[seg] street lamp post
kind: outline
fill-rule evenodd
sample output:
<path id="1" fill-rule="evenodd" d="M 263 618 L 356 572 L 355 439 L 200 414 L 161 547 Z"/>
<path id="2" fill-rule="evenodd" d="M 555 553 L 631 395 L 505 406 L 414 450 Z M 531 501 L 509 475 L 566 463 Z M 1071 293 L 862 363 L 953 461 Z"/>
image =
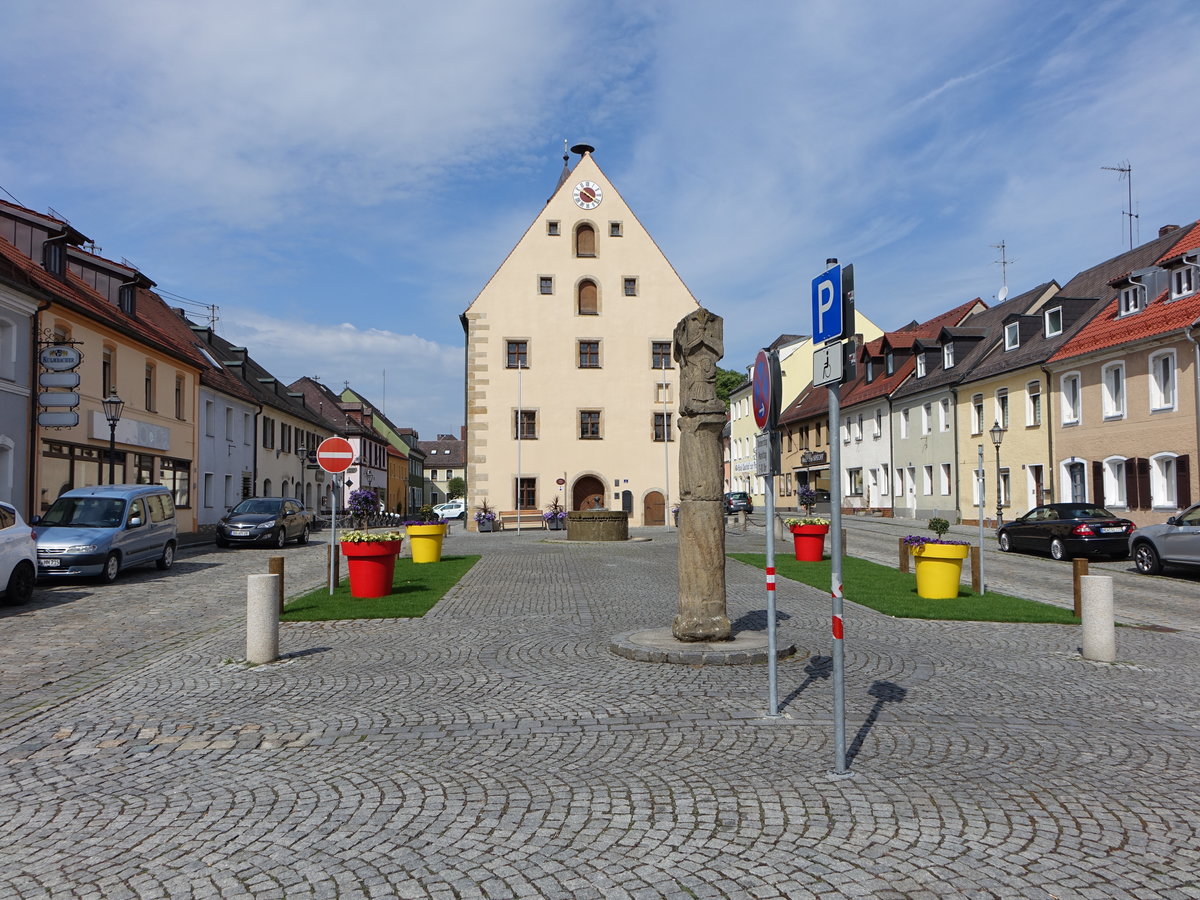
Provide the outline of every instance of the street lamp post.
<path id="1" fill-rule="evenodd" d="M 992 429 L 988 431 L 996 450 L 997 488 L 997 527 L 1002 524 L 1002 501 L 1003 497 L 1000 464 L 1000 449 L 1006 430 L 995 421 Z"/>
<path id="2" fill-rule="evenodd" d="M 115 433 L 117 424 L 121 418 L 124 404 L 114 388 L 110 388 L 109 395 L 102 400 L 104 414 L 110 426 L 109 465 L 109 484 L 113 484 L 115 477 Z"/>

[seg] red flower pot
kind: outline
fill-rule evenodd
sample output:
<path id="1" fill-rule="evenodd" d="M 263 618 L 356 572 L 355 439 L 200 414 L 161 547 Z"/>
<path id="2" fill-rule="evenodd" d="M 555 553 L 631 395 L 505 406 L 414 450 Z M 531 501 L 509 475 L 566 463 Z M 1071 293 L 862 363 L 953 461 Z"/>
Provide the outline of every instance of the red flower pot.
<path id="1" fill-rule="evenodd" d="M 350 592 L 353 597 L 366 599 L 383 597 L 391 593 L 396 559 L 401 549 L 402 540 L 377 542 L 341 542 L 342 555 L 347 558 Z"/>
<path id="2" fill-rule="evenodd" d="M 794 539 L 795 557 L 796 561 L 822 561 L 825 538 L 830 529 L 830 525 L 795 525 L 790 527 Z"/>

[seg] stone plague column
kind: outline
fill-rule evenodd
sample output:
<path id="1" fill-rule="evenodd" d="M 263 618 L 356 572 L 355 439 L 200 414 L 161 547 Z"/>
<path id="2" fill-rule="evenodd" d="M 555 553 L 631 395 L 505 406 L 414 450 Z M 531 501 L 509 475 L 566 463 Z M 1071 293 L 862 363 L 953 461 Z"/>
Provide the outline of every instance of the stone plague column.
<path id="1" fill-rule="evenodd" d="M 726 610 L 725 547 L 721 434 L 726 421 L 726 407 L 716 394 L 717 363 L 723 356 L 723 319 L 702 307 L 679 321 L 673 334 L 673 358 L 680 364 L 679 423 L 680 428 L 679 473 L 680 502 L 678 540 L 678 610 L 671 629 L 676 640 L 691 642 L 729 640 L 732 631 Z"/>

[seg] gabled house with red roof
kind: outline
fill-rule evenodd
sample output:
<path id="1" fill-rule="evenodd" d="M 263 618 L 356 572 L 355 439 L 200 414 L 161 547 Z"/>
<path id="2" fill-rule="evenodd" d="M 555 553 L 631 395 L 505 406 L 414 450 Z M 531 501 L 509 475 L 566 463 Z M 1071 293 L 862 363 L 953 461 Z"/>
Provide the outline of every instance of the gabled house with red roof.
<path id="1" fill-rule="evenodd" d="M 913 342 L 914 367 L 910 376 L 889 395 L 895 429 L 894 462 L 894 483 L 897 515 L 910 515 L 918 518 L 941 517 L 956 521 L 970 513 L 970 504 L 978 501 L 978 485 L 974 477 L 963 483 L 959 459 L 977 449 L 975 443 L 963 449 L 959 444 L 959 418 L 970 410 L 959 405 L 958 385 L 973 371 L 975 361 L 991 350 L 998 341 L 1004 319 L 1033 314 L 1059 287 L 1052 281 L 989 308 L 982 308 L 982 300 L 965 321 L 944 324 L 935 331 L 931 328 Z"/>
<path id="2" fill-rule="evenodd" d="M 841 426 L 844 507 L 910 516 L 946 514 L 948 494 L 941 494 L 936 475 L 945 461 L 953 458 L 949 430 L 940 426 L 930 400 L 895 399 L 918 374 L 924 378 L 941 360 L 928 351 L 943 330 L 968 324 L 988 306 L 975 297 L 925 322 L 884 334 L 877 344 L 863 347 L 858 383 L 843 396 Z"/>
<path id="3" fill-rule="evenodd" d="M 979 445 L 984 447 L 986 484 L 998 487 L 1000 497 L 993 499 L 993 488 L 986 487 L 985 512 L 990 508 L 997 518 L 1013 518 L 1044 502 L 1080 500 L 1088 497 L 1085 458 L 1062 453 L 1062 433 L 1099 414 L 1099 388 L 1085 397 L 1080 371 L 1049 363 L 1117 299 L 1119 278 L 1156 264 L 1182 236 L 1168 232 L 1151 241 L 1080 272 L 1030 314 L 1014 310 L 1002 320 L 1001 338 L 976 360 L 959 388 L 958 459 L 960 485 L 975 483 Z M 995 426 L 1001 440 L 998 451 L 989 434 Z M 978 520 L 964 511 L 964 521 Z"/>
<path id="4" fill-rule="evenodd" d="M 195 413 L 202 357 L 162 323 L 163 301 L 149 289 L 155 284 L 132 267 L 107 260 L 83 248 L 88 239 L 63 220 L 0 201 L 0 278 L 38 302 L 39 346 L 60 345 L 80 350 L 78 422 L 51 428 L 30 424 L 37 429 L 30 468 L 28 511 L 40 515 L 65 489 L 107 483 L 160 483 L 173 490 L 180 531 L 194 530 L 196 436 Z M 100 401 L 114 389 L 124 402 L 110 453 L 110 427 Z"/>
<path id="5" fill-rule="evenodd" d="M 1103 285 L 1101 310 L 1051 356 L 1045 365 L 1059 396 L 1054 421 L 1054 461 L 1059 480 L 1058 500 L 1084 500 L 1121 511 L 1140 525 L 1160 523 L 1191 504 L 1199 494 L 1196 468 L 1200 398 L 1197 391 L 1200 338 L 1200 222 L 1181 229 L 1164 229 L 1132 265 L 1119 267 Z"/>

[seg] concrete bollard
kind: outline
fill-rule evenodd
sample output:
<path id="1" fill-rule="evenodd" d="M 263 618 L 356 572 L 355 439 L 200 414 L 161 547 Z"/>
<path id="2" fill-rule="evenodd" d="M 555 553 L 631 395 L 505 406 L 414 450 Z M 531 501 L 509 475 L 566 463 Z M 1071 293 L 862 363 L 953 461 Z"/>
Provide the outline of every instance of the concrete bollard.
<path id="1" fill-rule="evenodd" d="M 269 574 L 248 575 L 247 598 L 247 631 L 246 658 L 249 663 L 260 664 L 274 662 L 278 657 L 279 640 L 278 597 L 280 576 Z"/>
<path id="2" fill-rule="evenodd" d="M 1116 644 L 1114 619 L 1112 578 L 1108 576 L 1085 576 L 1080 577 L 1081 588 L 1083 643 L 1082 655 L 1086 659 L 1112 663 L 1116 658 Z"/>
<path id="3" fill-rule="evenodd" d="M 739 510 L 737 514 L 737 524 L 740 531 L 744 534 L 747 530 L 747 515 L 745 510 Z"/>

